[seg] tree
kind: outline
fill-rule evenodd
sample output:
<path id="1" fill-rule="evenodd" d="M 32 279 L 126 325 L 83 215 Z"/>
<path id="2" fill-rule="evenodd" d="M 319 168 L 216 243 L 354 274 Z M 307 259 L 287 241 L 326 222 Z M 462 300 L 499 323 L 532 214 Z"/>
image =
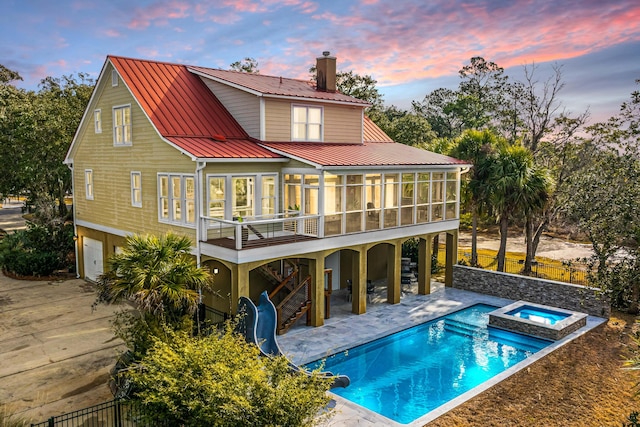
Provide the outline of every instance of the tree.
<path id="1" fill-rule="evenodd" d="M 487 187 L 488 174 L 490 170 L 489 165 L 493 161 L 497 151 L 506 147 L 506 141 L 500 139 L 492 132 L 486 129 L 482 131 L 474 130 L 468 130 L 455 140 L 451 155 L 462 160 L 469 161 L 473 166 L 463 179 L 461 192 L 463 202 L 465 202 L 471 212 L 472 216 L 471 265 L 477 266 L 477 227 L 479 214 L 488 209 L 487 198 L 488 200 Z"/>
<path id="2" fill-rule="evenodd" d="M 134 235 L 127 237 L 121 252 L 111 257 L 108 262 L 108 270 L 98 280 L 101 302 L 116 303 L 125 300 L 131 300 L 139 311 L 157 316 L 169 323 L 195 312 L 199 299 L 199 291 L 209 288 L 210 275 L 206 269 L 197 267 L 191 253 L 191 241 L 186 237 L 168 233 L 159 237 L 151 235 L 142 236 Z"/>
<path id="3" fill-rule="evenodd" d="M 638 313 L 640 303 L 640 92 L 633 91 L 630 101 L 623 103 L 619 114 L 602 123 L 598 123 L 587 128 L 591 138 L 584 144 L 591 147 L 589 165 L 573 176 L 570 182 L 570 196 L 566 204 L 566 210 L 590 240 L 594 253 L 590 260 L 591 271 L 590 278 L 593 284 L 611 293 L 614 305 L 627 308 L 630 313 Z"/>
<path id="4" fill-rule="evenodd" d="M 527 216 L 544 204 L 547 188 L 544 173 L 535 169 L 531 152 L 520 145 L 514 145 L 501 150 L 493 161 L 484 163 L 479 173 L 486 174 L 486 190 L 491 207 L 499 223 L 500 237 L 500 245 L 497 256 L 497 271 L 504 271 L 507 237 L 509 221 L 520 216 Z"/>
<path id="5" fill-rule="evenodd" d="M 251 57 L 246 57 L 242 60 L 236 61 L 230 64 L 230 69 L 234 71 L 242 72 L 252 74 L 259 74 L 258 61 Z"/>
<path id="6" fill-rule="evenodd" d="M 329 403 L 328 391 L 332 380 L 322 376 L 317 371 L 308 376 L 292 370 L 285 357 L 260 357 L 258 347 L 247 342 L 228 327 L 222 335 L 215 334 L 205 337 L 191 337 L 183 333 L 171 333 L 168 341 L 157 340 L 136 369 L 129 370 L 129 375 L 137 392 L 134 398 L 143 402 L 146 413 L 151 414 L 152 422 L 161 419 L 169 425 L 194 426 L 303 426 L 316 424 L 319 411 Z"/>
<path id="7" fill-rule="evenodd" d="M 41 81 L 38 92 L 20 90 L 13 87 L 5 80 L 16 79 L 18 74 L 2 67 L 0 86 L 0 142 L 3 158 L 12 159 L 0 165 L 0 195 L 17 194 L 26 194 L 29 198 L 29 204 L 35 205 L 39 198 L 54 200 L 62 217 L 66 214 L 65 196 L 71 192 L 71 173 L 63 161 L 79 124 L 93 89 L 93 81 L 81 73 L 76 76 L 64 76 L 60 78 L 47 77 Z"/>

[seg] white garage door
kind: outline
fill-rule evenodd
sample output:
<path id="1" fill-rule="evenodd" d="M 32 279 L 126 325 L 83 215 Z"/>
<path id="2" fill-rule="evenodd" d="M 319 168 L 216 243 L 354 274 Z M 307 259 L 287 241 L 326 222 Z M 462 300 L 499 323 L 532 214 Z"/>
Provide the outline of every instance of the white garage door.
<path id="1" fill-rule="evenodd" d="M 83 237 L 83 261 L 85 278 L 96 282 L 98 277 L 103 273 L 103 249 L 101 241 L 96 240 L 85 237 Z"/>

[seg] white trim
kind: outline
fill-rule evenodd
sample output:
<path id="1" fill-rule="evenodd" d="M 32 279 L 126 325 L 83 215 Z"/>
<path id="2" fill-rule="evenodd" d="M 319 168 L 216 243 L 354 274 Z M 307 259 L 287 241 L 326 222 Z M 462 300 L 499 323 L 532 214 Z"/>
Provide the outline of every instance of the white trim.
<path id="1" fill-rule="evenodd" d="M 157 217 L 159 223 L 168 224 L 190 228 L 194 228 L 197 226 L 199 219 L 196 200 L 200 197 L 197 193 L 196 182 L 196 177 L 194 174 L 184 173 L 157 172 L 157 203 L 158 213 Z M 174 214 L 173 207 L 171 201 L 174 200 L 172 194 L 171 179 L 177 177 L 180 179 L 180 192 L 181 212 L 181 220 L 174 220 Z M 191 200 L 186 197 L 186 178 L 190 178 L 194 180 L 194 222 L 189 222 L 188 219 L 187 201 Z M 169 202 L 168 211 L 169 218 L 166 219 L 162 217 L 162 203 L 163 197 L 161 194 L 161 188 L 160 181 L 162 177 L 167 177 L 167 192 L 168 190 L 167 201 Z"/>
<path id="2" fill-rule="evenodd" d="M 142 207 L 142 173 L 139 171 L 130 171 L 131 197 L 131 203 L 133 207 Z M 134 176 L 139 176 L 139 187 L 137 188 L 135 187 L 135 183 Z M 137 189 L 139 193 L 139 201 L 136 202 L 135 193 Z"/>
<path id="3" fill-rule="evenodd" d="M 101 109 L 94 109 L 94 130 L 95 134 L 101 134 L 102 132 L 102 122 Z"/>
<path id="4" fill-rule="evenodd" d="M 130 236 L 135 234 L 135 232 L 126 231 L 107 226 L 100 224 L 98 224 L 84 220 L 79 219 L 75 219 L 76 226 L 79 226 L 114 235 L 124 237 Z"/>
<path id="5" fill-rule="evenodd" d="M 324 107 L 320 105 L 312 105 L 308 104 L 292 103 L 291 105 L 290 138 L 292 142 L 324 142 Z M 309 134 L 310 134 L 309 129 L 310 124 L 309 119 L 309 113 L 311 109 L 316 110 L 320 110 L 320 132 L 319 139 L 310 139 Z M 295 138 L 294 136 L 296 123 L 303 123 L 301 122 L 295 122 L 295 109 L 306 109 L 305 134 L 303 138 Z M 310 123 L 315 125 L 318 123 Z"/>
<path id="6" fill-rule="evenodd" d="M 93 173 L 93 169 L 84 169 L 84 178 L 85 200 L 94 200 L 95 192 L 95 187 Z"/>
<path id="7" fill-rule="evenodd" d="M 259 140 L 264 141 L 266 138 L 266 108 L 265 103 L 266 105 L 265 98 L 260 96 L 259 101 L 259 109 L 260 131 L 259 129 L 260 136 Z"/>
<path id="8" fill-rule="evenodd" d="M 116 105 L 112 107 L 112 118 L 113 124 L 112 128 L 113 132 L 113 146 L 115 147 L 132 146 L 133 138 L 132 132 L 133 130 L 133 113 L 131 103 L 127 103 L 129 104 Z M 120 144 L 116 140 L 116 111 L 121 111 L 119 110 L 123 111 L 122 116 L 123 123 L 121 126 L 123 130 L 122 136 L 123 140 Z M 125 140 L 125 134 L 124 130 L 127 126 L 124 122 L 124 111 L 128 108 L 129 110 L 129 117 L 130 123 L 128 124 L 129 130 L 129 140 Z"/>

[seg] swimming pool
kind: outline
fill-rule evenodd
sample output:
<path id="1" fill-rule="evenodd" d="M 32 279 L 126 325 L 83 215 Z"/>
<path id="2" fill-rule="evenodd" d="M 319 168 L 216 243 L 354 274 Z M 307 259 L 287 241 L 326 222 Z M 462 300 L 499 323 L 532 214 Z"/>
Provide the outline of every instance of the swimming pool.
<path id="1" fill-rule="evenodd" d="M 348 375 L 352 384 L 344 389 L 332 390 L 338 395 L 400 423 L 410 423 L 505 370 L 549 345 L 549 341 L 488 327 L 488 314 L 497 307 L 479 304 L 423 324 L 331 356 L 325 359 L 324 369 L 334 373 Z M 307 365 L 308 369 L 317 367 L 321 360 Z"/>

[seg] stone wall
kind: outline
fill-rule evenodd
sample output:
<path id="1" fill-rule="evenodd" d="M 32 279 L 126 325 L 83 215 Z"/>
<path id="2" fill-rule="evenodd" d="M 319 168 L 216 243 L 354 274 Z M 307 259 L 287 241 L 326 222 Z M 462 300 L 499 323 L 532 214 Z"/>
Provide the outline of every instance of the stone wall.
<path id="1" fill-rule="evenodd" d="M 585 313 L 598 317 L 609 318 L 611 310 L 609 299 L 598 290 L 582 286 L 524 276 L 498 272 L 458 265 L 453 267 L 453 287 L 474 292 L 515 300 L 522 300 Z"/>

